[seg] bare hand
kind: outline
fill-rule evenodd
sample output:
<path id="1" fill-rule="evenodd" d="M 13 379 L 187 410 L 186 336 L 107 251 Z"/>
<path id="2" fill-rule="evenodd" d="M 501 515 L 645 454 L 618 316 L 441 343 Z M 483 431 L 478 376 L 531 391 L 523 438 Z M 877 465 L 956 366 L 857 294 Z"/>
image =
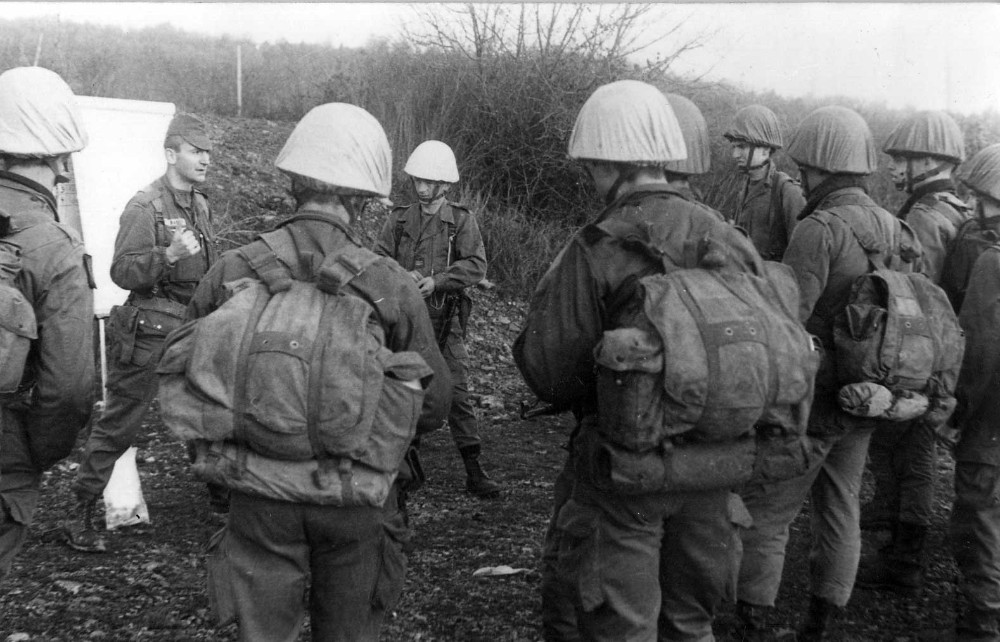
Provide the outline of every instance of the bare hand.
<path id="1" fill-rule="evenodd" d="M 175 263 L 179 260 L 193 256 L 201 251 L 201 246 L 199 240 L 191 229 L 186 229 L 181 232 L 174 232 L 172 241 L 166 250 L 166 255 L 168 262 Z"/>
<path id="2" fill-rule="evenodd" d="M 430 296 L 435 290 L 435 283 L 433 277 L 425 277 L 417 282 L 418 289 L 423 297 L 426 298 Z"/>
<path id="3" fill-rule="evenodd" d="M 416 270 L 413 270 L 408 273 L 410 277 L 415 281 L 413 282 L 419 282 L 423 277 L 420 272 Z"/>

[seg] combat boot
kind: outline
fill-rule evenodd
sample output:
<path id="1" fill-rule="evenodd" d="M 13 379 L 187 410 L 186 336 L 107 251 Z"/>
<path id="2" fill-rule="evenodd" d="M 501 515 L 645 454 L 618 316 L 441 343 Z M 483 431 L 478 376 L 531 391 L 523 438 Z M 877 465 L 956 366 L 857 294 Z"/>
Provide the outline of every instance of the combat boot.
<path id="1" fill-rule="evenodd" d="M 796 636 L 793 631 L 777 629 L 768 624 L 768 615 L 773 611 L 773 607 L 753 605 L 743 601 L 738 601 L 736 607 L 736 614 L 739 621 L 739 626 L 736 639 L 742 642 L 796 642 Z"/>
<path id="2" fill-rule="evenodd" d="M 499 496 L 501 488 L 498 484 L 491 480 L 482 468 L 479 462 L 479 457 L 481 450 L 480 446 L 476 445 L 464 448 L 460 450 L 467 476 L 466 483 L 466 491 L 480 499 L 491 499 Z"/>
<path id="3" fill-rule="evenodd" d="M 96 525 L 97 497 L 91 497 L 84 495 L 78 495 L 75 503 L 66 518 L 62 521 L 57 529 L 57 537 L 73 549 L 84 552 L 93 553 L 104 553 L 107 549 L 105 540 Z"/>
<path id="4" fill-rule="evenodd" d="M 928 527 L 920 525 L 901 522 L 896 525 L 892 542 L 887 546 L 880 550 L 871 563 L 863 564 L 857 573 L 856 585 L 865 588 L 891 590 L 904 595 L 918 596 L 924 584 L 925 549 Z"/>
<path id="5" fill-rule="evenodd" d="M 806 619 L 797 633 L 796 642 L 822 642 L 832 639 L 833 624 L 840 609 L 832 603 L 812 594 Z"/>

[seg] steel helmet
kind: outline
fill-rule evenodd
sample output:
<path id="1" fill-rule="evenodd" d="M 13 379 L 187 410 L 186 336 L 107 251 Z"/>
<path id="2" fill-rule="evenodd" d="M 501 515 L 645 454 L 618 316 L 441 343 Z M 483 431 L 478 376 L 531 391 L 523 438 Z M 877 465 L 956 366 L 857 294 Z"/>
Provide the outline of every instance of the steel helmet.
<path id="1" fill-rule="evenodd" d="M 971 159 L 960 166 L 956 175 L 959 180 L 975 192 L 985 195 L 996 201 L 1000 202 L 1000 142 L 989 146 L 976 153 Z"/>
<path id="2" fill-rule="evenodd" d="M 451 148 L 445 143 L 435 140 L 428 140 L 417 146 L 411 154 L 403 170 L 409 176 L 430 181 L 438 181 L 450 183 L 455 183 L 459 181 L 459 174 L 455 156 Z"/>
<path id="3" fill-rule="evenodd" d="M 965 156 L 964 137 L 959 125 L 944 111 L 923 111 L 911 116 L 898 125 L 890 134 L 883 148 L 884 153 L 900 156 L 930 156 L 956 163 L 961 163 Z"/>
<path id="4" fill-rule="evenodd" d="M 331 192 L 375 195 L 387 197 L 391 190 L 391 150 L 383 128 L 369 112 L 354 105 L 343 103 L 329 103 L 312 108 L 298 123 L 279 153 L 275 165 L 281 171 L 313 179 L 331 187 Z"/>
<path id="5" fill-rule="evenodd" d="M 616 162 L 640 165 L 661 165 L 668 161 L 683 160 L 688 156 L 680 126 L 667 98 L 655 86 L 635 80 L 623 80 L 604 85 L 595 90 L 582 107 L 575 121 L 568 147 L 568 155 L 574 159 Z"/>
<path id="6" fill-rule="evenodd" d="M 53 157 L 82 150 L 89 142 L 74 94 L 64 80 L 55 72 L 39 67 L 18 67 L 0 74 L 0 153 L 37 158 Z"/>
<path id="7" fill-rule="evenodd" d="M 664 165 L 664 169 L 673 173 L 686 175 L 701 174 L 708 172 L 710 168 L 711 152 L 707 124 L 700 110 L 695 103 L 683 96 L 667 92 L 666 96 L 673 110 L 682 131 L 687 153 L 687 159 L 678 161 L 670 161 Z"/>
<path id="8" fill-rule="evenodd" d="M 730 126 L 723 135 L 727 140 L 744 142 L 752 145 L 777 149 L 783 147 L 783 141 L 780 127 L 777 117 L 772 110 L 762 105 L 749 105 L 737 111 Z"/>
<path id="9" fill-rule="evenodd" d="M 831 173 L 857 174 L 864 175 L 872 173 L 877 167 L 877 153 L 872 135 L 864 119 L 851 109 L 838 106 L 827 106 L 815 110 L 806 116 L 799 125 L 786 151 L 798 165 L 810 167 Z"/>

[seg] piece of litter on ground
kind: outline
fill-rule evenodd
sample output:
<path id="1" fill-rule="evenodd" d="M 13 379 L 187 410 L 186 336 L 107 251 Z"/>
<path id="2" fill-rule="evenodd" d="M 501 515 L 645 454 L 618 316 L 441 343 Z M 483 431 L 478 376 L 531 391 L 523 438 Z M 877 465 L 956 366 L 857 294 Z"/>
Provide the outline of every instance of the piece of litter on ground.
<path id="1" fill-rule="evenodd" d="M 493 567 L 484 567 L 476 570 L 473 574 L 474 577 L 483 577 L 504 576 L 527 572 L 530 569 L 522 568 L 514 568 L 504 565 Z"/>

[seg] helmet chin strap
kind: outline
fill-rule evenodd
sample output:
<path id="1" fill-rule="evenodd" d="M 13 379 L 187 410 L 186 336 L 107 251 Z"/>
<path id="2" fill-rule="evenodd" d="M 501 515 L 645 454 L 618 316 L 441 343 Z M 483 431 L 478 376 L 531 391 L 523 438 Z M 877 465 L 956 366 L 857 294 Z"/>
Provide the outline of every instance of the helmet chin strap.
<path id="1" fill-rule="evenodd" d="M 430 196 L 426 197 L 422 197 L 414 184 L 414 190 L 416 193 L 417 198 L 421 205 L 431 205 L 440 199 L 443 199 L 446 195 L 450 186 L 446 184 L 435 184 L 432 188 Z M 415 181 L 411 176 L 411 184 Z"/>
<path id="2" fill-rule="evenodd" d="M 46 159 L 46 163 L 54 174 L 54 184 L 56 185 L 68 183 L 71 179 L 67 160 L 62 157 L 51 157 Z"/>
<path id="3" fill-rule="evenodd" d="M 739 169 L 744 173 L 749 173 L 755 170 L 760 169 L 766 166 L 769 160 L 765 160 L 757 165 L 753 164 L 754 155 L 758 147 L 755 145 L 750 145 L 750 147 L 745 167 Z"/>
<path id="4" fill-rule="evenodd" d="M 639 167 L 633 167 L 625 171 L 621 171 L 616 179 L 606 194 L 604 200 L 606 205 L 610 205 L 616 198 L 618 192 L 624 183 L 631 181 L 639 172 Z"/>
<path id="5" fill-rule="evenodd" d="M 906 173 L 904 182 L 898 182 L 894 183 L 897 190 L 904 190 L 908 193 L 912 193 L 916 185 L 925 181 L 943 171 L 949 163 L 945 161 L 939 163 L 925 172 L 914 177 L 912 165 L 913 159 L 907 157 L 906 164 Z"/>

